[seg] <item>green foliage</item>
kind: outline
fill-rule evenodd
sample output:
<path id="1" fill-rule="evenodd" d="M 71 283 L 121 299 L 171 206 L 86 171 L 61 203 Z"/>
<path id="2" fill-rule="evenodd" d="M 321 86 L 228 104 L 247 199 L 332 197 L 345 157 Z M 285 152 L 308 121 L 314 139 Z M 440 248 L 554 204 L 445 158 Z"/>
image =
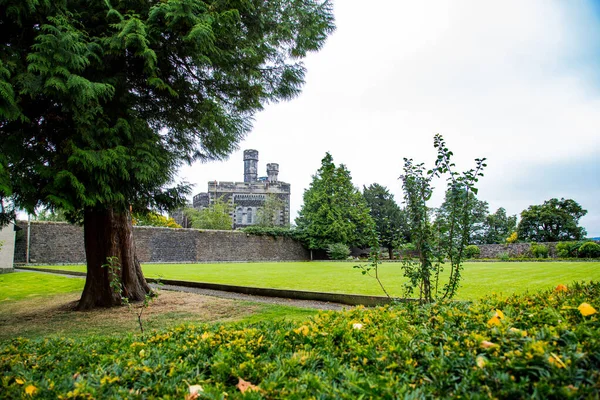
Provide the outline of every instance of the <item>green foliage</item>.
<path id="1" fill-rule="evenodd" d="M 294 98 L 300 91 L 306 71 L 301 58 L 321 47 L 334 28 L 331 2 L 314 0 L 287 2 L 276 1 L 212 2 L 194 0 L 134 1 L 22 1 L 6 0 L 1 2 L 2 41 L 0 45 L 0 197 L 2 220 L 13 211 L 3 208 L 7 198 L 31 214 L 38 205 L 63 209 L 69 216 L 89 209 L 112 210 L 120 214 L 133 207 L 133 212 L 162 211 L 183 206 L 190 186 L 173 184 L 176 171 L 182 164 L 198 160 L 224 159 L 251 129 L 252 116 L 266 104 Z"/>
<path id="2" fill-rule="evenodd" d="M 531 255 L 535 258 L 548 258 L 549 252 L 549 250 L 547 246 L 543 244 L 536 243 L 532 243 L 530 249 Z"/>
<path id="3" fill-rule="evenodd" d="M 64 222 L 68 220 L 63 210 L 59 209 L 54 210 L 47 208 L 39 210 L 34 217 L 34 220 L 41 221 Z"/>
<path id="4" fill-rule="evenodd" d="M 159 227 L 178 228 L 182 227 L 171 217 L 167 217 L 163 215 L 159 214 L 155 212 L 148 212 L 144 213 L 137 213 L 133 215 L 133 225 L 142 226 L 154 226 Z"/>
<path id="5" fill-rule="evenodd" d="M 518 235 L 517 232 L 513 232 L 505 239 L 506 243 L 510 244 L 511 243 L 516 243 L 518 239 Z"/>
<path id="6" fill-rule="evenodd" d="M 197 229 L 222 230 L 231 230 L 233 226 L 232 223 L 232 206 L 221 197 L 217 199 L 206 208 L 199 210 L 192 208 L 188 208 L 184 210 L 184 213 L 191 222 L 191 227 Z"/>
<path id="7" fill-rule="evenodd" d="M 343 260 L 347 259 L 351 252 L 348 246 L 343 243 L 335 243 L 327 245 L 327 253 L 330 259 L 335 260 Z"/>
<path id="8" fill-rule="evenodd" d="M 498 259 L 505 262 L 510 260 L 510 256 L 508 252 L 500 252 L 502 253 L 498 253 Z"/>
<path id="9" fill-rule="evenodd" d="M 482 243 L 494 244 L 492 243 L 500 244 L 505 243 L 506 239 L 514 233 L 516 242 L 516 235 L 517 219 L 516 215 L 511 216 L 507 216 L 505 208 L 499 207 L 495 213 L 487 215 L 483 225 L 483 234 Z"/>
<path id="10" fill-rule="evenodd" d="M 580 245 L 581 247 L 582 242 L 576 242 L 561 242 L 557 243 L 556 248 L 558 258 L 568 258 L 577 257 L 578 252 Z"/>
<path id="11" fill-rule="evenodd" d="M 300 240 L 302 236 L 296 229 L 291 229 L 287 227 L 271 227 L 253 226 L 249 226 L 241 229 L 242 231 L 252 235 L 261 236 L 268 236 L 276 238 L 279 237 L 286 237 L 295 239 Z"/>
<path id="12" fill-rule="evenodd" d="M 469 192 L 466 204 L 468 204 L 468 226 L 463 227 L 461 219 L 453 221 L 453 215 L 459 211 L 455 208 L 466 200 L 461 197 L 465 197 L 464 188 L 457 186 L 447 188 L 444 201 L 436 211 L 436 215 L 434 227 L 437 238 L 446 248 L 449 244 L 450 236 L 453 231 L 468 231 L 469 238 L 467 242 L 474 244 L 481 244 L 485 243 L 485 223 L 488 212 L 488 202 L 479 200 L 472 192 Z"/>
<path id="13" fill-rule="evenodd" d="M 584 228 L 578 226 L 579 219 L 588 213 L 575 200 L 561 198 L 560 200 L 554 198 L 545 201 L 543 205 L 532 205 L 521 213 L 521 219 L 518 226 L 518 239 L 536 242 L 552 242 L 574 240 L 580 240 L 584 238 L 586 233 Z"/>
<path id="14" fill-rule="evenodd" d="M 480 254 L 480 248 L 476 245 L 470 245 L 465 247 L 464 254 L 465 258 L 469 259 L 473 258 L 477 258 Z"/>
<path id="15" fill-rule="evenodd" d="M 596 258 L 600 257 L 600 246 L 598 243 L 592 242 L 585 242 L 579 247 L 578 251 L 579 257 L 586 258 Z"/>
<path id="16" fill-rule="evenodd" d="M 262 227 L 272 227 L 279 226 L 279 221 L 280 217 L 284 211 L 284 202 L 274 194 L 268 194 L 262 207 L 258 209 L 257 214 L 256 221 L 256 225 Z"/>
<path id="17" fill-rule="evenodd" d="M 412 159 L 404 159 L 404 173 L 401 178 L 403 182 L 404 195 L 411 233 L 411 237 L 419 255 L 418 262 L 407 258 L 403 262 L 404 275 L 410 280 L 406 290 L 409 295 L 418 287 L 420 300 L 430 302 L 436 299 L 448 299 L 453 297 L 458 289 L 461 277 L 462 263 L 465 257 L 464 250 L 468 243 L 472 230 L 473 209 L 471 202 L 478 191 L 474 185 L 483 174 L 482 170 L 486 166 L 485 159 L 475 159 L 476 167 L 461 174 L 452 169 L 456 166 L 451 160 L 453 154 L 447 147 L 440 134 L 434 136 L 434 145 L 438 153 L 434 168 L 426 171 L 424 164 L 414 164 Z M 443 231 L 436 240 L 433 227 L 430 221 L 427 203 L 432 195 L 432 179 L 448 174 L 448 187 L 446 201 L 447 214 L 445 216 Z M 450 273 L 447 284 L 439 283 L 445 257 L 450 261 Z M 438 233 L 442 230 L 438 225 Z"/>
<path id="18" fill-rule="evenodd" d="M 599 283 L 571 284 L 566 292 L 550 291 L 505 298 L 491 297 L 472 303 L 438 303 L 421 307 L 409 304 L 373 309 L 357 308 L 339 312 L 323 312 L 302 322 L 271 321 L 247 325 L 184 325 L 153 333 L 145 337 L 91 337 L 86 339 L 54 338 L 43 340 L 14 339 L 0 344 L 3 397 L 22 398 L 30 385 L 41 398 L 77 397 L 86 398 L 183 398 L 189 395 L 189 385 L 202 385 L 202 398 L 304 398 L 307 393 L 324 398 L 571 398 L 597 398 L 597 372 L 600 368 L 600 340 L 599 313 L 584 316 L 577 308 L 585 302 L 599 308 L 600 288 Z M 259 391 L 242 394 L 236 386 L 240 378 L 257 386 Z"/>
<path id="19" fill-rule="evenodd" d="M 363 195 L 369 208 L 371 216 L 375 224 L 379 243 L 388 249 L 391 255 L 394 247 L 401 243 L 410 241 L 410 230 L 407 219 L 406 212 L 399 207 L 395 201 L 393 195 L 389 192 L 387 188 L 376 183 L 367 187 L 363 187 Z"/>
<path id="20" fill-rule="evenodd" d="M 309 188 L 304 193 L 302 207 L 296 220 L 297 228 L 301 233 L 304 241 L 310 249 L 326 249 L 329 244 L 338 243 L 359 247 L 371 244 L 374 231 L 374 223 L 365 200 L 361 193 L 353 186 L 350 173 L 343 164 L 336 167 L 330 154 L 326 153 L 320 168 L 314 176 Z"/>

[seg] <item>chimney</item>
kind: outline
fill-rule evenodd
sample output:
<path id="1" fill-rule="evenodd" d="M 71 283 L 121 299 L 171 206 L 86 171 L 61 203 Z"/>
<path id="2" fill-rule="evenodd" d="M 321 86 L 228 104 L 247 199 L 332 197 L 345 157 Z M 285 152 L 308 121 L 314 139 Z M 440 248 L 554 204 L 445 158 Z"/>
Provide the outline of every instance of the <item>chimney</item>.
<path id="1" fill-rule="evenodd" d="M 271 182 L 277 182 L 278 180 L 279 165 L 276 163 L 270 163 L 268 164 L 267 165 L 267 169 L 268 181 Z"/>
<path id="2" fill-rule="evenodd" d="M 244 151 L 244 182 L 253 182 L 257 181 L 257 177 L 258 151 L 256 150 L 250 149 Z"/>

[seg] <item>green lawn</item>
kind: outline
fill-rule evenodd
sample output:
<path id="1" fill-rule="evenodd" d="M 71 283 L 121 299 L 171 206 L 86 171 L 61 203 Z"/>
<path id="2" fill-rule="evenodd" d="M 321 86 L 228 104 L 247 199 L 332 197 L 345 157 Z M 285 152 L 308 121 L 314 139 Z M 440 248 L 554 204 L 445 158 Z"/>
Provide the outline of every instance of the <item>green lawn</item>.
<path id="1" fill-rule="evenodd" d="M 144 274 L 148 277 L 229 284 L 236 285 L 357 294 L 382 295 L 382 291 L 374 279 L 362 275 L 360 270 L 353 268 L 354 263 L 342 262 L 281 262 L 277 263 L 228 263 L 206 264 L 149 264 L 143 265 Z M 600 281 L 600 262 L 471 262 L 464 265 L 462 286 L 458 293 L 457 299 L 473 300 L 492 293 L 506 295 L 517 293 L 531 292 L 577 281 Z M 403 276 L 401 263 L 383 263 L 380 268 L 380 277 L 392 296 L 403 296 L 403 283 L 407 281 Z M 68 270 L 85 271 L 85 266 L 54 266 L 49 268 Z"/>
<path id="2" fill-rule="evenodd" d="M 58 294 L 81 292 L 83 289 L 85 281 L 83 279 L 67 277 L 31 272 L 0 274 L 0 302 L 12 301 L 42 297 L 50 296 Z"/>
<path id="3" fill-rule="evenodd" d="M 124 335 L 140 333 L 135 312 L 137 304 L 109 309 L 98 309 L 86 312 L 77 312 L 73 310 L 84 286 L 85 279 L 32 272 L 14 272 L 0 275 L 0 341 L 18 336 L 33 338 L 42 338 L 59 336 L 76 337 Z M 268 320 L 305 320 L 308 316 L 316 314 L 317 310 L 286 306 L 225 299 L 163 290 L 156 299 L 144 313 L 143 320 L 146 331 L 166 328 L 184 323 L 193 323 L 214 322 L 223 323 L 240 322 L 251 323 Z"/>

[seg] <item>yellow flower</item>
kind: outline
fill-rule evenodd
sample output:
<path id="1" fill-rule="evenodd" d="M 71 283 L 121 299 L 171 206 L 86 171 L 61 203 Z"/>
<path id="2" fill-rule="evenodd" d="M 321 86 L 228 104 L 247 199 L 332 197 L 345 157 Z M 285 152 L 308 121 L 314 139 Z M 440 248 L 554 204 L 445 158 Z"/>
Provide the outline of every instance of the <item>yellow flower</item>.
<path id="1" fill-rule="evenodd" d="M 27 394 L 31 396 L 36 393 L 37 389 L 36 387 L 32 385 L 28 385 L 25 389 L 26 394 Z"/>
<path id="2" fill-rule="evenodd" d="M 504 319 L 505 317 L 502 311 L 497 309 L 496 308 L 495 315 L 496 316 L 500 319 Z"/>
<path id="3" fill-rule="evenodd" d="M 489 319 L 487 323 L 488 327 L 498 326 L 501 324 L 500 320 L 497 315 L 494 315 L 493 317 Z"/>
<path id="4" fill-rule="evenodd" d="M 559 356 L 554 354 L 555 353 L 551 353 L 551 356 L 548 357 L 548 360 L 550 364 L 554 365 L 559 368 L 566 368 L 566 366 Z"/>
<path id="5" fill-rule="evenodd" d="M 15 380 L 17 384 L 22 385 L 24 384 L 24 380 L 19 378 L 16 378 Z"/>
<path id="6" fill-rule="evenodd" d="M 141 351 L 140 349 L 139 355 L 140 357 L 144 357 L 145 353 L 145 351 L 143 348 Z"/>
<path id="7" fill-rule="evenodd" d="M 308 326 L 304 325 L 294 330 L 295 333 L 300 334 L 300 333 L 304 335 L 305 337 L 308 334 L 309 330 Z"/>
<path id="8" fill-rule="evenodd" d="M 597 312 L 594 307 L 587 303 L 581 303 L 583 304 L 579 305 L 578 309 L 583 316 L 589 316 L 594 314 Z"/>

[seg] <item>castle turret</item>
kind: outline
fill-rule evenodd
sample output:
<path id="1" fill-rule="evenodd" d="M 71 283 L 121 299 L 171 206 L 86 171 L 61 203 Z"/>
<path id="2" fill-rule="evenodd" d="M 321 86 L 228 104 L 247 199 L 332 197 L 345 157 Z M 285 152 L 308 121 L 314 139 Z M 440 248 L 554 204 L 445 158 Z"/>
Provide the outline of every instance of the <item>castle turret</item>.
<path id="1" fill-rule="evenodd" d="M 244 151 L 244 182 L 253 182 L 257 181 L 258 174 L 257 173 L 258 155 L 258 151 L 250 149 Z"/>
<path id="2" fill-rule="evenodd" d="M 268 164 L 267 165 L 267 169 L 268 181 L 271 182 L 277 182 L 278 180 L 279 165 L 276 163 L 270 163 Z"/>

